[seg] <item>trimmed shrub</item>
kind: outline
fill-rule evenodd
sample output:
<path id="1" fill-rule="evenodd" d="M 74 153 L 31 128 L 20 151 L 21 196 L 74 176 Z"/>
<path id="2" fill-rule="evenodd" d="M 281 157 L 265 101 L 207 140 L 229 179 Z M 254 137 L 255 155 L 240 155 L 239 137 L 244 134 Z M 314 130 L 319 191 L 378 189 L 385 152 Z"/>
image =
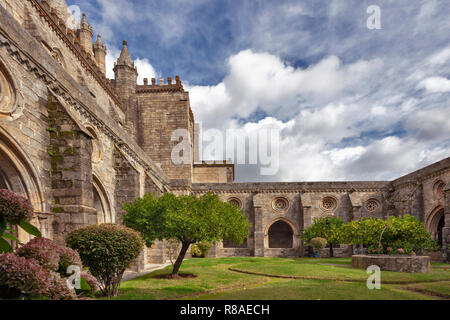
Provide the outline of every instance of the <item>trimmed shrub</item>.
<path id="1" fill-rule="evenodd" d="M 203 257 L 201 258 L 207 257 L 208 253 L 212 246 L 212 243 L 210 242 L 200 242 L 196 244 L 193 244 L 191 247 L 191 255 L 194 257 Z"/>
<path id="2" fill-rule="evenodd" d="M 117 296 L 120 282 L 125 271 L 135 260 L 141 252 L 144 243 L 142 238 L 139 233 L 126 227 L 113 224 L 102 224 L 87 226 L 76 230 L 69 235 L 67 239 L 67 245 L 73 249 L 77 250 L 84 265 L 88 267 L 92 275 L 96 277 L 100 284 L 100 289 L 105 296 Z"/>
<path id="3" fill-rule="evenodd" d="M 15 225 L 19 224 L 22 220 L 29 221 L 32 217 L 33 213 L 33 209 L 31 204 L 29 200 L 25 198 L 20 196 L 9 190 L 5 189 L 0 189 L 0 215 L 4 217 L 9 224 Z"/>
<path id="4" fill-rule="evenodd" d="M 325 248 L 327 244 L 327 240 L 323 238 L 319 237 L 315 237 L 310 240 L 309 243 L 315 250 L 319 250 Z"/>

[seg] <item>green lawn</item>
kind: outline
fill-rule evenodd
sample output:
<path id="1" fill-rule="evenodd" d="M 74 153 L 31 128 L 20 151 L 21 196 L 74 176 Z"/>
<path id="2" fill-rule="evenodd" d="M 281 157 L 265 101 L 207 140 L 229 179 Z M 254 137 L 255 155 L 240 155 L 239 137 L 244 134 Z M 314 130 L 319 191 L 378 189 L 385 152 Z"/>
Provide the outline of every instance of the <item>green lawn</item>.
<path id="1" fill-rule="evenodd" d="M 338 300 L 353 299 L 367 300 L 384 299 L 434 299 L 447 298 L 450 290 L 450 269 L 442 268 L 443 265 L 436 264 L 430 273 L 421 274 L 382 272 L 381 277 L 382 290 L 369 290 L 366 286 L 366 281 L 368 276 L 364 270 L 352 269 L 350 258 L 323 258 L 319 259 L 307 258 L 300 258 L 294 259 L 278 258 L 234 257 L 226 258 L 189 259 L 183 262 L 180 272 L 194 274 L 198 277 L 176 280 L 158 279 L 154 276 L 171 273 L 171 266 L 166 268 L 129 281 L 123 282 L 120 289 L 120 296 L 114 299 L 144 299 L 148 300 L 159 299 L 233 299 L 246 300 L 253 299 L 257 300 L 270 299 L 334 299 Z M 252 272 L 266 275 L 248 274 L 229 270 L 230 268 L 247 272 Z M 289 279 L 273 277 L 268 275 L 297 277 L 300 279 Z"/>

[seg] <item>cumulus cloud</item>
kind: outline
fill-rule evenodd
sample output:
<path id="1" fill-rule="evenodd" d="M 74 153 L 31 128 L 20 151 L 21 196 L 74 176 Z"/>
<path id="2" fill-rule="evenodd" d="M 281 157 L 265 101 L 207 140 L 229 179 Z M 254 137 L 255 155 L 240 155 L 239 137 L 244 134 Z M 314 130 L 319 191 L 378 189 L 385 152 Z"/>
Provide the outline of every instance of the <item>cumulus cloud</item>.
<path id="1" fill-rule="evenodd" d="M 305 69 L 292 67 L 284 62 L 277 56 L 266 53 L 256 53 L 250 50 L 246 50 L 232 56 L 228 60 L 228 75 L 217 86 L 187 86 L 191 93 L 191 104 L 198 117 L 211 126 L 219 126 L 224 117 L 229 119 L 233 117 L 246 118 L 256 111 L 261 110 L 266 113 L 286 118 L 294 116 L 311 103 L 321 104 L 339 97 L 346 92 L 361 88 L 360 93 L 365 91 L 364 80 L 370 77 L 382 67 L 382 61 L 378 59 L 370 61 L 358 61 L 349 65 L 343 65 L 337 56 L 326 57 L 320 62 Z"/>
<path id="2" fill-rule="evenodd" d="M 435 93 L 450 92 L 450 80 L 442 77 L 430 77 L 432 78 L 427 78 L 420 82 L 419 87 L 419 88 L 423 88 L 432 93 Z"/>
<path id="3" fill-rule="evenodd" d="M 279 170 L 275 176 L 259 176 L 261 165 L 237 165 L 238 180 L 291 181 L 385 179 L 391 179 L 449 155 L 446 148 L 435 144 L 446 140 L 450 133 L 450 127 L 445 124 L 450 107 L 445 107 L 420 110 L 422 97 L 408 97 L 410 89 L 405 92 L 397 92 L 396 88 L 401 80 L 396 78 L 392 68 L 379 59 L 357 61 L 346 65 L 337 56 L 329 56 L 306 68 L 296 68 L 282 61 L 278 56 L 246 50 L 228 58 L 228 73 L 222 81 L 214 86 L 189 86 L 191 104 L 197 119 L 201 120 L 204 128 L 216 128 L 224 131 L 229 128 L 241 130 L 244 136 L 263 130 L 269 125 L 280 130 L 279 151 Z M 256 112 L 263 112 L 261 119 L 254 121 L 250 117 Z M 408 80 L 412 85 L 421 75 Z M 391 83 L 384 87 L 380 78 Z M 425 78 L 419 86 L 428 82 Z"/>

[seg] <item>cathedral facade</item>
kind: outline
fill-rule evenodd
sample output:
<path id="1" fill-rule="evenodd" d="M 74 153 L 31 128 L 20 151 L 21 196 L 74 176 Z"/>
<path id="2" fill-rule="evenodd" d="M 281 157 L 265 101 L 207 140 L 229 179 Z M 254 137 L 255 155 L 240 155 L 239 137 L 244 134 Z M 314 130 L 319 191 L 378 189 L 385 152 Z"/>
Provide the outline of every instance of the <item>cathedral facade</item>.
<path id="1" fill-rule="evenodd" d="M 310 225 L 315 217 L 340 216 L 346 221 L 367 217 L 384 217 L 409 213 L 417 217 L 443 246 L 442 256 L 448 260 L 450 247 L 450 157 L 393 181 L 266 183 L 234 183 L 234 165 L 227 162 L 203 162 L 196 158 L 196 125 L 188 96 L 179 77 L 163 79 L 144 79 L 144 85 L 137 85 L 138 70 L 130 57 L 126 41 L 114 67 L 115 79 L 106 78 L 106 48 L 99 35 L 93 39 L 94 33 L 85 15 L 73 30 L 66 23 L 70 17 L 65 0 L 0 0 L 0 188 L 9 189 L 30 199 L 35 211 L 34 223 L 46 237 L 63 242 L 68 233 L 81 226 L 106 222 L 121 223 L 122 205 L 148 193 L 202 194 L 211 191 L 242 208 L 252 224 L 248 238 L 241 246 L 225 241 L 214 246 L 211 256 L 300 256 L 306 253 L 299 237 L 303 229 Z M 186 130 L 190 148 L 187 162 L 175 165 L 170 155 L 178 142 L 173 140 L 173 132 L 180 129 Z M 165 242 L 159 242 L 142 253 L 136 268 L 143 269 L 147 263 L 166 262 Z M 27 241 L 27 234 L 18 234 L 23 241 Z"/>

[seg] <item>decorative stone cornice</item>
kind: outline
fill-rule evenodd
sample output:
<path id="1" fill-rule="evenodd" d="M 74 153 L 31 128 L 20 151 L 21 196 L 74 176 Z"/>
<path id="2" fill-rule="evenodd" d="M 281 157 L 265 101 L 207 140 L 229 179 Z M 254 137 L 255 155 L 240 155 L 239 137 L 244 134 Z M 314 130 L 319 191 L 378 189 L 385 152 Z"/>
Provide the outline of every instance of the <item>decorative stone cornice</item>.
<path id="1" fill-rule="evenodd" d="M 85 51 L 81 46 L 77 38 L 71 29 L 67 28 L 65 23 L 49 5 L 46 0 L 38 1 L 40 0 L 28 0 L 34 8 L 36 8 L 39 14 L 48 24 L 79 60 L 83 68 L 85 68 L 108 94 L 114 101 L 117 105 L 121 105 L 120 100 L 110 82 L 97 65 L 90 54 Z"/>
<path id="2" fill-rule="evenodd" d="M 338 193 L 361 192 L 381 192 L 388 182 L 355 182 L 351 183 L 331 182 L 300 182 L 286 183 L 280 182 L 282 183 L 229 183 L 217 184 L 213 183 L 209 184 L 195 183 L 192 186 L 193 193 L 201 194 L 210 191 L 221 194 L 237 193 L 235 194 L 243 193 L 250 194 L 254 193 L 269 194 L 287 194 L 326 193 Z"/>
<path id="3" fill-rule="evenodd" d="M 38 79 L 43 81 L 51 90 L 55 94 L 59 97 L 70 107 L 79 114 L 80 117 L 91 124 L 99 130 L 137 163 L 163 183 L 167 187 L 169 178 L 162 171 L 138 155 L 134 148 L 132 148 L 112 129 L 92 110 L 81 101 L 73 96 L 74 95 L 51 74 L 45 69 L 31 56 L 20 48 L 15 41 L 10 38 L 4 31 L 0 29 L 0 48 L 5 47 L 8 54 L 12 57 L 19 63 L 25 66 L 28 71 Z M 58 65 L 57 67 L 62 68 Z"/>

